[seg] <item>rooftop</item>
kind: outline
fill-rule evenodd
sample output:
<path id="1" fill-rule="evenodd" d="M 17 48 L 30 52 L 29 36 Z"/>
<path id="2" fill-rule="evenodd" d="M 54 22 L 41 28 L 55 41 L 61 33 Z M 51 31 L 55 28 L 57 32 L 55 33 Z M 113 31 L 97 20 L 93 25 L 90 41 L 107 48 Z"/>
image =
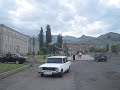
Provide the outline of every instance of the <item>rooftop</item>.
<path id="1" fill-rule="evenodd" d="M 66 56 L 49 56 L 51 57 L 47 57 L 50 58 L 66 58 Z"/>

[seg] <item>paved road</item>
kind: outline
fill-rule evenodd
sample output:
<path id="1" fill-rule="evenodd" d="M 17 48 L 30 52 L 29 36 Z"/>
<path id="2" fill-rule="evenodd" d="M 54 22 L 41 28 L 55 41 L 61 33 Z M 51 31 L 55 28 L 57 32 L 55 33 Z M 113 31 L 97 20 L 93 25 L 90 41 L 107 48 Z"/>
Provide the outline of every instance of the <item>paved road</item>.
<path id="1" fill-rule="evenodd" d="M 93 60 L 95 59 L 88 54 L 84 55 L 82 55 L 80 59 L 80 56 L 79 58 L 77 54 L 75 57 L 75 60 Z M 67 58 L 70 60 L 73 60 L 73 57 L 71 56 Z"/>
<path id="2" fill-rule="evenodd" d="M 38 64 L 37 64 L 33 67 L 24 71 L 20 72 L 5 79 L 0 81 L 0 90 L 120 90 L 120 60 L 114 60 L 106 62 L 95 62 L 92 60 L 83 60 L 79 61 L 72 61 L 72 65 L 71 72 L 69 73 L 65 73 L 63 76 L 63 78 L 56 77 L 54 76 L 44 77 L 40 77 L 40 76 L 37 72 Z"/>

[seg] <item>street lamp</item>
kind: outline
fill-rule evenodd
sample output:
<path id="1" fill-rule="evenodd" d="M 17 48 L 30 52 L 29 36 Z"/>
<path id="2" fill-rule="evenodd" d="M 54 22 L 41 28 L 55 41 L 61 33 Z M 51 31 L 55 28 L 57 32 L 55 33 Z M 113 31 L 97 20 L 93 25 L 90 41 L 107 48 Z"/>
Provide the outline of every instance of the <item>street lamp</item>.
<path id="1" fill-rule="evenodd" d="M 68 56 L 68 51 L 67 42 L 67 38 L 66 40 L 67 36 L 65 36 L 64 48 L 65 49 L 64 53 L 65 51 L 65 56 Z"/>
<path id="2" fill-rule="evenodd" d="M 35 55 L 34 47 L 35 45 L 35 39 L 33 34 L 33 59 Z"/>
<path id="3" fill-rule="evenodd" d="M 108 36 L 109 42 L 109 53 L 111 53 L 111 36 L 110 35 Z"/>

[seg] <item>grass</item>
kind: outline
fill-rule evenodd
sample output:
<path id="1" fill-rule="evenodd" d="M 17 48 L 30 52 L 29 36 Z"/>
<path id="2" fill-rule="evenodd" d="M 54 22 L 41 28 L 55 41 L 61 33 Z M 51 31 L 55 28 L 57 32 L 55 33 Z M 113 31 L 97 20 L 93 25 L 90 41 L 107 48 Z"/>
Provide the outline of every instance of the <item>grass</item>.
<path id="1" fill-rule="evenodd" d="M 47 58 L 49 55 L 35 55 L 34 60 L 36 60 L 38 62 L 45 62 Z M 33 60 L 33 56 L 31 55 L 29 55 L 25 56 L 29 58 L 29 60 Z M 55 54 L 59 56 L 61 54 Z"/>
<path id="2" fill-rule="evenodd" d="M 5 72 L 13 70 L 21 67 L 26 66 L 22 64 L 0 64 L 0 74 Z"/>
<path id="3" fill-rule="evenodd" d="M 39 62 L 45 62 L 47 57 L 45 56 L 43 56 L 37 55 L 35 58 L 36 61 Z"/>
<path id="4" fill-rule="evenodd" d="M 35 55 L 34 60 L 36 60 L 38 62 L 45 62 L 47 57 L 48 56 L 42 55 Z M 28 60 L 33 60 L 33 59 L 32 55 L 28 55 L 26 56 L 30 59 Z"/>

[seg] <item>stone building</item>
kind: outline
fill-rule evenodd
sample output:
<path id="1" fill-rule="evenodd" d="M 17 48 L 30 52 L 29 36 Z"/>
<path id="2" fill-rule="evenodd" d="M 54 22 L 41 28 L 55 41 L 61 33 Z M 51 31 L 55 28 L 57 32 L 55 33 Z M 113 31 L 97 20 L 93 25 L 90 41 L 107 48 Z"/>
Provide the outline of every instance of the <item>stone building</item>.
<path id="1" fill-rule="evenodd" d="M 78 42 L 74 42 L 76 43 L 66 43 L 68 49 L 68 53 L 71 53 L 79 51 L 88 51 L 88 48 L 91 46 L 95 46 L 95 43 L 91 42 L 82 43 Z"/>
<path id="2" fill-rule="evenodd" d="M 23 34 L 17 31 L 13 30 L 13 29 L 2 24 L 0 24 L 0 55 L 4 54 L 9 52 L 14 53 L 26 54 L 32 51 L 31 48 L 32 50 L 31 45 L 32 42 L 30 40 L 30 36 L 26 35 Z"/>

